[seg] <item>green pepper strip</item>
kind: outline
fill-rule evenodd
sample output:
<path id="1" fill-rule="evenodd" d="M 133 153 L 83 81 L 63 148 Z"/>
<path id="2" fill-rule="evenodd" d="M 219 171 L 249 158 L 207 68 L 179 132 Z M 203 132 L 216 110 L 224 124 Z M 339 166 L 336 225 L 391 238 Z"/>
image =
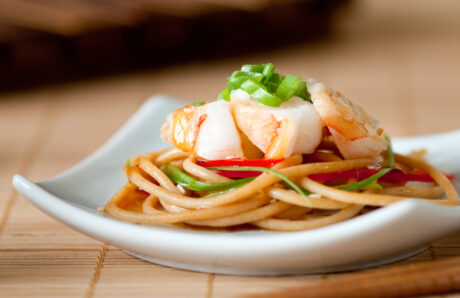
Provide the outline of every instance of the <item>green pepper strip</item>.
<path id="1" fill-rule="evenodd" d="M 223 183 L 208 183 L 202 182 L 188 175 L 172 164 L 167 164 L 163 169 L 166 174 L 173 182 L 182 186 L 185 188 L 195 191 L 203 192 L 225 190 L 241 186 L 255 179 L 254 177 L 245 178 Z"/>
<path id="2" fill-rule="evenodd" d="M 270 173 L 280 178 L 291 187 L 300 194 L 308 201 L 308 196 L 306 192 L 287 177 L 279 172 L 272 169 L 263 167 L 241 166 L 231 167 L 233 166 L 227 167 L 223 166 L 225 167 L 211 167 L 208 169 L 218 170 L 239 171 L 257 171 Z"/>
<path id="3" fill-rule="evenodd" d="M 388 135 L 385 134 L 384 137 L 387 142 L 388 142 L 388 146 L 386 151 L 387 155 L 388 163 L 389 163 L 389 167 L 394 167 L 395 165 L 395 159 L 393 150 L 391 142 L 391 140 Z"/>
<path id="4" fill-rule="evenodd" d="M 381 170 L 375 174 L 363 180 L 353 184 L 348 184 L 336 186 L 334 187 L 339 189 L 348 191 L 359 190 L 364 188 L 384 175 L 392 170 L 392 168 L 386 168 Z"/>

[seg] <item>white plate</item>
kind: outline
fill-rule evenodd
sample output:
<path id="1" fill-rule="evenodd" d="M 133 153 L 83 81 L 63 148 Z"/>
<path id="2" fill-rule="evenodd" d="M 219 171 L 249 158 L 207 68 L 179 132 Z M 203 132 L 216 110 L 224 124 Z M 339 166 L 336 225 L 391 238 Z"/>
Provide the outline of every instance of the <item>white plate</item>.
<path id="1" fill-rule="evenodd" d="M 423 249 L 429 242 L 440 238 L 460 228 L 460 207 L 441 207 L 413 200 L 406 200 L 341 223 L 311 231 L 284 233 L 262 231 L 214 232 L 187 230 L 169 226 L 144 226 L 119 221 L 97 212 L 96 208 L 104 205 L 109 199 L 126 181 L 121 171 L 123 163 L 132 156 L 140 153 L 154 151 L 167 146 L 159 137 L 159 129 L 167 113 L 184 104 L 165 96 L 156 96 L 146 102 L 132 118 L 100 149 L 78 165 L 58 176 L 42 182 L 34 183 L 19 175 L 14 176 L 13 185 L 21 194 L 46 213 L 81 232 L 99 240 L 115 245 L 140 258 L 168 266 L 198 271 L 229 274 L 256 275 L 271 275 L 328 272 L 359 269 L 395 261 L 409 256 Z M 428 148 L 430 162 L 446 171 L 460 174 L 460 130 L 438 135 L 394 140 L 395 150 L 404 153 L 413 149 Z"/>

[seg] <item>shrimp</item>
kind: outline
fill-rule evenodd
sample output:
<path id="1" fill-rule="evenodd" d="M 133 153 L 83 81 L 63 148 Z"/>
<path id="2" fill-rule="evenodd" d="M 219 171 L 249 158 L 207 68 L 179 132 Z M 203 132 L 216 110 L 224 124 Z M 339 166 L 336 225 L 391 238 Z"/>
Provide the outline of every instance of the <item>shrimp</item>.
<path id="1" fill-rule="evenodd" d="M 265 154 L 265 158 L 275 159 L 288 157 L 294 153 L 313 153 L 322 140 L 323 125 L 319 115 L 316 111 L 312 104 L 300 98 L 294 97 L 285 102 L 279 107 L 268 107 L 258 102 L 243 90 L 240 89 L 232 91 L 231 98 L 235 120 L 239 129 L 246 135 L 251 142 Z"/>
<path id="2" fill-rule="evenodd" d="M 352 159 L 375 156 L 379 154 L 386 148 L 388 144 L 383 136 L 383 130 L 378 127 L 377 121 L 367 114 L 362 107 L 352 103 L 351 101 L 340 93 L 330 89 L 323 84 L 312 79 L 307 79 L 307 88 L 311 95 L 311 99 L 315 108 L 319 114 L 322 120 L 331 133 L 335 143 L 344 158 L 348 159 Z"/>
<path id="3" fill-rule="evenodd" d="M 233 119 L 230 103 L 223 101 L 216 101 L 200 106 L 189 106 L 179 109 L 168 115 L 166 120 L 161 129 L 161 137 L 166 141 L 173 144 L 177 148 L 181 150 L 203 158 L 211 160 L 233 158 L 240 158 L 244 157 L 240 136 Z"/>
<path id="4" fill-rule="evenodd" d="M 375 120 L 371 117 L 359 106 L 354 104 L 338 92 L 334 92 L 323 84 L 309 78 L 307 82 L 307 88 L 311 95 L 312 103 L 294 96 L 277 107 L 271 107 L 261 104 L 242 89 L 232 90 L 230 102 L 220 100 L 200 106 L 188 106 L 175 111 L 169 115 L 161 131 L 162 138 L 171 143 L 178 149 L 209 160 L 236 158 L 259 158 L 264 157 L 270 159 L 286 158 L 295 153 L 312 154 L 323 140 L 324 125 L 328 128 L 336 145 L 344 158 L 351 159 L 376 156 L 382 152 L 388 145 L 383 136 L 383 130 L 379 128 Z"/>

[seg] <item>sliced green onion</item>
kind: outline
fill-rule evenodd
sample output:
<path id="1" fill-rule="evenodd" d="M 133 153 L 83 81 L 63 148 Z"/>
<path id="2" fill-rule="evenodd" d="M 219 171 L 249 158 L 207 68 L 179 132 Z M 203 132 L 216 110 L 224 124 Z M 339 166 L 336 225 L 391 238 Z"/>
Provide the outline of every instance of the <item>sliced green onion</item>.
<path id="1" fill-rule="evenodd" d="M 246 81 L 250 79 L 257 82 L 261 82 L 264 78 L 265 77 L 263 74 L 259 73 L 236 71 L 228 78 L 227 79 L 227 83 L 232 91 L 233 90 L 239 89 L 242 84 Z"/>
<path id="2" fill-rule="evenodd" d="M 241 67 L 241 71 L 244 72 L 260 73 L 267 76 L 274 72 L 274 66 L 270 63 L 266 63 L 268 64 L 250 65 L 244 65 Z"/>
<path id="3" fill-rule="evenodd" d="M 302 81 L 300 82 L 295 94 L 296 96 L 301 98 L 311 103 L 312 103 L 311 99 L 311 95 L 310 94 L 307 90 L 307 87 L 306 82 Z"/>
<path id="4" fill-rule="evenodd" d="M 278 88 L 278 87 L 284 78 L 285 77 L 281 75 L 276 73 L 273 73 L 269 78 L 268 76 L 264 82 L 264 84 L 269 92 L 274 93 L 275 93 Z"/>
<path id="5" fill-rule="evenodd" d="M 206 103 L 204 102 L 196 102 L 191 104 L 194 106 L 202 106 Z"/>
<path id="6" fill-rule="evenodd" d="M 253 65 L 243 65 L 239 71 L 233 72 L 231 76 L 227 78 L 227 83 L 229 87 L 225 89 L 219 94 L 218 99 L 230 100 L 230 91 L 238 89 L 242 89 L 247 92 L 258 101 L 266 105 L 274 107 L 280 106 L 282 102 L 289 100 L 292 96 L 297 96 L 307 101 L 311 102 L 310 95 L 307 90 L 306 83 L 299 76 L 291 75 L 283 76 L 274 72 L 275 68 L 270 62 L 265 64 Z"/>
<path id="7" fill-rule="evenodd" d="M 308 196 L 306 192 L 300 187 L 295 184 L 294 182 L 284 175 L 279 172 L 274 170 L 270 168 L 263 167 L 243 166 L 229 167 L 223 166 L 225 167 L 211 167 L 208 169 L 218 170 L 239 171 L 257 171 L 270 173 L 280 178 L 292 188 L 300 194 L 308 201 Z"/>
<path id="8" fill-rule="evenodd" d="M 348 191 L 359 190 L 364 188 L 384 175 L 392 170 L 392 168 L 386 168 L 379 171 L 375 174 L 365 179 L 353 184 L 348 184 L 336 186 L 334 187 L 339 189 Z"/>
<path id="9" fill-rule="evenodd" d="M 163 169 L 166 174 L 173 182 L 182 186 L 190 190 L 202 192 L 214 191 L 227 190 L 231 188 L 235 188 L 247 183 L 255 179 L 254 177 L 240 179 L 228 182 L 220 183 L 208 183 L 202 182 L 188 175 L 175 166 L 171 164 L 167 164 Z"/>
<path id="10" fill-rule="evenodd" d="M 126 163 L 126 167 L 129 168 L 130 168 L 130 159 L 128 159 Z"/>
<path id="11" fill-rule="evenodd" d="M 258 83 L 252 80 L 247 80 L 242 84 L 240 88 L 248 93 L 257 100 L 262 103 L 268 106 L 275 107 L 276 107 L 280 106 L 283 102 L 283 100 L 267 91 L 264 85 L 260 83 Z"/>
<path id="12" fill-rule="evenodd" d="M 390 167 L 394 167 L 395 165 L 395 159 L 393 150 L 391 140 L 388 135 L 385 134 L 384 137 L 388 144 L 386 151 L 388 162 L 388 166 Z"/>
<path id="13" fill-rule="evenodd" d="M 283 101 L 287 100 L 293 96 L 294 96 L 297 91 L 298 88 L 301 81 L 301 77 L 293 75 L 287 75 L 281 82 L 278 87 L 276 91 L 275 95 L 283 100 Z"/>
<path id="14" fill-rule="evenodd" d="M 230 101 L 230 96 L 231 92 L 230 88 L 226 88 L 220 92 L 217 98 L 217 100 L 223 100 Z"/>
<path id="15" fill-rule="evenodd" d="M 383 190 L 383 187 L 376 181 L 374 181 L 370 183 L 362 188 L 363 189 L 374 189 Z"/>

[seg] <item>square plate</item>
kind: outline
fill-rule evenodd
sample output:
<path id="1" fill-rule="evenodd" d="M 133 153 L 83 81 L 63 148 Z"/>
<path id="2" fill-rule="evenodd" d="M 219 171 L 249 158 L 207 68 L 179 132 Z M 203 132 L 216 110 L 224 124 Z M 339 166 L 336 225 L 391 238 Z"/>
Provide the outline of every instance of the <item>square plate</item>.
<path id="1" fill-rule="evenodd" d="M 102 147 L 79 164 L 56 177 L 35 184 L 19 174 L 14 176 L 13 184 L 17 191 L 46 213 L 77 230 L 94 238 L 114 245 L 137 257 L 163 265 L 191 270 L 216 273 L 248 275 L 271 275 L 333 272 L 366 268 L 395 261 L 417 253 L 431 241 L 438 239 L 460 228 L 460 207 L 445 207 L 410 199 L 399 202 L 344 222 L 313 230 L 297 232 L 273 232 L 258 230 L 231 232 L 217 232 L 190 230 L 164 225 L 138 225 L 120 221 L 97 212 L 97 207 L 103 206 L 126 181 L 121 171 L 123 164 L 132 156 L 161 149 L 169 146 L 159 138 L 160 127 L 168 113 L 185 104 L 166 96 L 158 95 L 149 99 L 115 135 Z M 395 151 L 402 153 L 424 148 L 428 150 L 428 161 L 446 172 L 460 174 L 460 130 L 442 134 L 393 140 Z"/>

